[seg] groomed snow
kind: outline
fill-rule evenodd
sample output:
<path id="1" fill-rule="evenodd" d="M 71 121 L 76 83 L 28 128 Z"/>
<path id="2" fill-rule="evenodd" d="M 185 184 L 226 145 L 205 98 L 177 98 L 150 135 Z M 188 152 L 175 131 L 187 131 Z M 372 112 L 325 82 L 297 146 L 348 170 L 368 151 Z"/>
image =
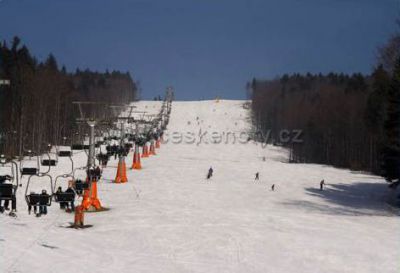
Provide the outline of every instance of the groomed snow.
<path id="1" fill-rule="evenodd" d="M 249 130 L 248 110 L 243 108 L 244 101 L 213 101 L 189 102 L 173 102 L 166 144 L 162 145 L 155 156 L 142 160 L 143 170 L 128 171 L 129 182 L 125 184 L 114 184 L 117 162 L 112 159 L 104 174 L 104 179 L 99 184 L 99 195 L 102 205 L 111 209 L 105 212 L 85 214 L 86 224 L 93 224 L 92 228 L 80 230 L 66 228 L 74 216 L 61 211 L 56 202 L 50 207 L 48 215 L 38 218 L 28 214 L 24 196 L 26 177 L 18 193 L 18 218 L 0 215 L 0 272 L 66 272 L 70 273 L 89 272 L 172 272 L 238 272 L 355 273 L 400 272 L 400 219 L 385 203 L 389 192 L 382 178 L 332 167 L 310 164 L 287 164 L 287 152 L 280 148 L 241 141 L 215 144 L 210 143 L 210 136 L 229 132 L 238 135 Z M 137 109 L 157 112 L 161 103 L 148 101 L 136 103 Z M 53 175 L 69 172 L 70 164 L 66 158 L 60 158 L 60 162 Z M 75 166 L 83 166 L 86 162 L 86 154 L 79 153 L 74 156 Z M 320 179 L 326 179 L 327 191 L 320 192 L 318 188 Z M 208 181 L 204 178 L 210 165 L 214 170 L 214 176 Z M 35 180 L 36 190 L 44 188 L 43 182 Z M 254 173 L 260 171 L 260 181 L 254 182 Z M 188 138 L 179 143 L 179 134 L 184 134 Z M 198 135 L 200 128 L 204 138 L 200 144 Z M 129 167 L 132 161 L 132 152 L 126 160 Z M 195 133 L 194 144 L 191 138 L 190 132 Z M 270 189 L 272 184 L 277 185 L 273 193 Z"/>

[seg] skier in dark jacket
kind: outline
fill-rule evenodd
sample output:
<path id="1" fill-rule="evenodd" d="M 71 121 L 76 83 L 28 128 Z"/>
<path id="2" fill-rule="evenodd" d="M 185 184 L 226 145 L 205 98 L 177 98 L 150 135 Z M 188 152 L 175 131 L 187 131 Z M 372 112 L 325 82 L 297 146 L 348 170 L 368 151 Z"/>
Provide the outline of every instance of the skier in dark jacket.
<path id="1" fill-rule="evenodd" d="M 60 208 L 61 209 L 65 209 L 66 203 L 67 202 L 59 202 Z M 63 187 L 58 187 L 57 192 L 56 190 L 56 195 L 59 194 L 63 193 L 62 188 Z"/>
<path id="2" fill-rule="evenodd" d="M 210 179 L 211 178 L 213 174 L 213 170 L 211 166 L 209 170 L 208 169 L 207 179 Z"/>
<path id="3" fill-rule="evenodd" d="M 259 173 L 258 171 L 255 175 L 255 180 L 259 180 Z"/>
<path id="4" fill-rule="evenodd" d="M 320 190 L 322 191 L 324 187 L 325 183 L 323 179 L 320 183 Z"/>
<path id="5" fill-rule="evenodd" d="M 39 208 L 39 214 L 42 215 L 42 214 L 45 215 L 47 214 L 47 202 L 43 202 L 46 200 L 47 201 L 50 196 L 48 195 L 46 190 L 42 190 L 41 197 L 43 196 L 46 197 L 43 201 L 41 200 Z"/>
<path id="6" fill-rule="evenodd" d="M 0 211 L 2 214 L 4 211 L 5 210 L 9 210 L 9 200 L 4 200 L 4 204 L 5 205 L 1 204 L 2 201 L 0 201 Z M 7 175 L 3 175 L 5 176 L 0 176 L 0 184 L 5 184 L 6 180 L 10 180 L 11 178 L 11 176 Z"/>
<path id="7" fill-rule="evenodd" d="M 69 205 L 67 201 L 66 206 L 66 210 L 70 211 L 68 210 L 74 211 L 75 208 L 74 203 L 74 199 L 72 199 L 72 200 Z M 70 193 L 73 194 L 73 195 L 75 199 L 75 193 L 73 189 L 72 190 L 72 186 L 69 186 L 67 190 L 66 189 L 66 193 Z"/>

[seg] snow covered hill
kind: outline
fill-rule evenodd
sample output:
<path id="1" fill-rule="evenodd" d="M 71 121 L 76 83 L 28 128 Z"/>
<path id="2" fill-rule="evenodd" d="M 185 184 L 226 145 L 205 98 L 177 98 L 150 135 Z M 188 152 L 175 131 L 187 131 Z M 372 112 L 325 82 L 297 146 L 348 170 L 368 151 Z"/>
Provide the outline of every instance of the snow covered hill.
<path id="1" fill-rule="evenodd" d="M 26 183 L 19 189 L 18 219 L 0 215 L 0 272 L 108 272 L 208 272 L 294 272 L 298 273 L 357 272 L 399 272 L 400 244 L 399 232 L 400 220 L 385 203 L 388 193 L 387 185 L 379 177 L 313 164 L 287 164 L 287 151 L 271 146 L 264 147 L 247 139 L 250 128 L 249 113 L 243 106 L 245 101 L 222 101 L 173 102 L 170 122 L 164 143 L 154 156 L 142 160 L 143 170 L 128 171 L 129 182 L 125 184 L 114 184 L 117 162 L 112 160 L 104 173 L 104 179 L 98 184 L 100 201 L 109 211 L 85 214 L 85 223 L 94 225 L 91 229 L 77 230 L 65 228 L 73 219 L 73 215 L 62 212 L 54 202 L 47 215 L 37 218 L 28 214 L 23 197 Z M 157 111 L 161 102 L 136 102 L 137 110 Z M 68 159 L 60 159 L 60 164 L 51 174 L 56 175 L 70 171 Z M 86 154 L 80 153 L 74 156 L 76 167 L 86 164 Z M 209 180 L 204 179 L 211 165 L 215 175 Z M 325 191 L 319 191 L 319 183 L 324 178 L 327 184 Z M 255 172 L 260 172 L 260 181 L 254 181 Z M 35 186 L 42 188 L 47 186 L 38 180 Z M 131 153 L 126 160 L 129 167 L 132 161 Z M 275 191 L 271 191 L 271 184 L 275 184 Z"/>

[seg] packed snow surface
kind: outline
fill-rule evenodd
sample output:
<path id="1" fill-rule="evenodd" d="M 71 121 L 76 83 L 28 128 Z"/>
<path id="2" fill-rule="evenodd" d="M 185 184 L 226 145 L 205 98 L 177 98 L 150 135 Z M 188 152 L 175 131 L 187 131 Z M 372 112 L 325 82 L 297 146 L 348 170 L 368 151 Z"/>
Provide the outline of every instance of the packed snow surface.
<path id="1" fill-rule="evenodd" d="M 386 202 L 389 191 L 381 178 L 348 170 L 312 164 L 287 164 L 287 152 L 282 148 L 257 144 L 246 139 L 250 130 L 249 110 L 244 107 L 245 101 L 223 101 L 173 102 L 171 117 L 164 143 L 153 157 L 142 159 L 143 170 L 128 170 L 128 184 L 114 184 L 117 162 L 113 158 L 104 171 L 98 194 L 103 206 L 111 209 L 103 212 L 85 214 L 85 222 L 94 227 L 81 230 L 66 228 L 73 219 L 73 215 L 61 211 L 57 203 L 52 203 L 47 216 L 38 217 L 28 214 L 24 196 L 27 177 L 22 180 L 23 187 L 18 189 L 18 218 L 0 215 L 0 272 L 66 272 L 70 273 L 91 272 L 172 272 L 256 272 L 337 273 L 400 272 L 400 220 Z M 142 101 L 136 104 L 136 111 L 158 112 L 161 102 Z M 58 166 L 51 171 L 52 176 L 70 172 L 69 158 L 60 158 Z M 87 159 L 85 152 L 74 153 L 74 167 L 84 166 Z M 35 178 L 29 191 L 49 188 L 49 182 Z M 211 180 L 205 179 L 210 166 L 215 170 Z M 319 183 L 324 178 L 327 190 L 319 191 Z M 132 163 L 132 152 L 126 159 L 128 168 Z M 260 181 L 253 180 L 256 172 L 260 173 Z M 76 176 L 84 178 L 84 171 L 78 171 Z M 67 181 L 58 181 L 65 190 Z M 275 191 L 270 190 L 275 183 Z"/>

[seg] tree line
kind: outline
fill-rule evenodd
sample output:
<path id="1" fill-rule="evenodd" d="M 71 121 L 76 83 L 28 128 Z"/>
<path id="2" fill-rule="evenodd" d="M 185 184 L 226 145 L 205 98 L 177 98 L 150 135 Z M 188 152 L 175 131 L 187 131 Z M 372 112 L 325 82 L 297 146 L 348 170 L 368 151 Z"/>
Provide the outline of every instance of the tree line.
<path id="1" fill-rule="evenodd" d="M 247 83 L 247 88 L 251 95 L 252 103 L 252 117 L 255 130 L 265 135 L 269 134 L 269 141 L 290 148 L 290 162 L 327 164 L 339 167 L 368 171 L 383 176 L 390 182 L 400 178 L 400 35 L 394 35 L 379 51 L 379 57 L 378 62 L 371 75 L 332 73 L 326 75 L 318 74 L 303 74 L 284 75 L 272 80 L 255 79 Z M 300 130 L 302 133 L 300 141 L 282 141 L 282 131 L 290 132 Z"/>
<path id="2" fill-rule="evenodd" d="M 74 73 L 68 72 L 64 66 L 60 67 L 55 57 L 51 54 L 43 61 L 38 61 L 30 52 L 26 45 L 22 45 L 19 37 L 14 37 L 9 46 L 6 40 L 0 44 L 0 79 L 9 79 L 10 85 L 6 86 L 0 86 L 0 128 L 1 152 L 13 157 L 27 150 L 31 150 L 38 153 L 46 149 L 47 144 L 62 144 L 66 137 L 71 141 L 78 128 L 75 122 L 76 115 L 72 101 L 99 101 L 119 104 L 136 100 L 138 96 L 138 89 L 136 84 L 129 73 L 124 73 L 117 71 L 103 73 L 77 69 Z"/>

